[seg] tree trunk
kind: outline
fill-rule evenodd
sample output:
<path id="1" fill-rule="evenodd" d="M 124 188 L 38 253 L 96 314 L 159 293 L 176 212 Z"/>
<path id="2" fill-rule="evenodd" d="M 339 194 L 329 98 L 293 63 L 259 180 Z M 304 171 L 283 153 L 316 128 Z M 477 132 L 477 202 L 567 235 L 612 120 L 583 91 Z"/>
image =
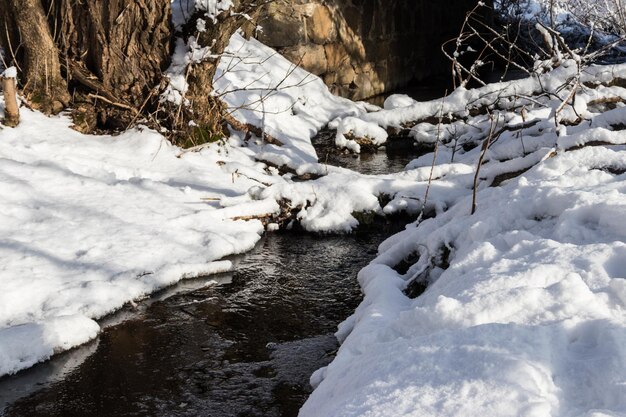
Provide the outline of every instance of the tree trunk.
<path id="1" fill-rule="evenodd" d="M 59 57 L 59 52 L 54 42 L 46 19 L 46 15 L 40 0 L 1 0 L 3 4 L 2 13 L 6 27 L 2 27 L 2 35 L 9 54 L 15 53 L 16 63 L 21 69 L 23 89 L 25 95 L 35 108 L 39 109 L 46 113 L 58 113 L 69 103 L 70 97 L 67 89 L 67 85 L 61 74 L 61 67 Z"/>
<path id="2" fill-rule="evenodd" d="M 170 0 L 0 0 L 0 39 L 8 55 L 21 70 L 23 92 L 33 106 L 47 113 L 57 113 L 69 104 L 68 82 L 73 96 L 75 112 L 82 113 L 80 120 L 91 120 L 81 130 L 92 131 L 97 127 L 107 129 L 125 129 L 141 110 L 152 111 L 157 103 L 162 73 L 169 64 L 172 37 Z"/>
<path id="3" fill-rule="evenodd" d="M 65 57 L 69 71 L 68 77 L 71 87 L 79 87 L 79 91 L 87 90 L 91 95 L 79 95 L 77 106 L 80 112 L 89 113 L 96 111 L 98 128 L 119 130 L 127 127 L 131 120 L 135 120 L 138 112 L 152 112 L 158 103 L 159 89 L 163 71 L 168 67 L 171 54 L 172 29 L 170 21 L 171 11 L 171 2 L 167 0 L 84 0 L 80 2 L 69 0 L 44 0 L 48 7 L 54 10 L 56 19 L 53 24 L 60 28 L 56 41 Z M 83 115 L 80 120 L 90 120 L 89 115 Z M 86 126 L 84 130 L 93 130 L 93 126 Z"/>
<path id="4" fill-rule="evenodd" d="M 232 35 L 258 12 L 259 8 L 270 0 L 235 0 L 233 8 L 210 18 L 205 11 L 197 11 L 182 32 L 185 37 L 197 36 L 197 43 L 203 47 L 210 47 L 212 57 L 190 67 L 188 73 L 189 90 L 186 97 L 191 104 L 177 108 L 159 105 L 162 75 L 169 65 L 174 31 L 171 22 L 171 0 L 0 0 L 0 13 L 0 26 L 7 26 L 9 36 L 3 36 L 0 29 L 0 40 L 8 52 L 17 51 L 15 61 L 24 76 L 24 90 L 36 106 L 48 112 L 58 112 L 69 102 L 68 85 L 71 92 L 75 127 L 84 132 L 93 132 L 97 130 L 124 130 L 133 122 L 144 117 L 175 132 L 172 136 L 179 138 L 192 138 L 190 143 L 207 141 L 222 136 L 226 129 L 224 120 L 227 115 L 223 103 L 213 96 L 213 80 L 221 55 L 226 48 Z M 198 33 L 197 19 L 204 19 L 207 31 Z"/>
<path id="5" fill-rule="evenodd" d="M 159 85 L 163 71 L 168 67 L 171 53 L 171 39 L 172 31 L 170 23 L 171 3 L 166 0 L 85 0 L 80 2 L 68 0 L 45 0 L 53 5 L 58 3 L 60 10 L 56 13 L 61 28 L 58 43 L 69 60 L 79 64 L 97 77 L 104 87 L 114 96 L 132 106 L 139 107 L 154 88 Z"/>
<path id="6" fill-rule="evenodd" d="M 197 35 L 197 42 L 200 47 L 210 47 L 211 57 L 191 66 L 188 72 L 188 81 L 189 87 L 186 96 L 191 105 L 182 109 L 182 117 L 177 117 L 173 122 L 174 142 L 182 146 L 192 146 L 211 141 L 224 136 L 227 132 L 227 123 L 229 119 L 224 103 L 213 95 L 213 81 L 222 55 L 226 49 L 233 34 L 243 26 L 257 18 L 262 5 L 266 4 L 268 0 L 256 2 L 249 0 L 245 0 L 236 3 L 233 10 L 219 14 L 214 21 L 204 16 L 202 12 L 196 13 L 190 20 L 184 31 L 188 33 L 193 33 Z M 204 19 L 206 31 L 198 33 L 194 30 L 198 19 Z"/>

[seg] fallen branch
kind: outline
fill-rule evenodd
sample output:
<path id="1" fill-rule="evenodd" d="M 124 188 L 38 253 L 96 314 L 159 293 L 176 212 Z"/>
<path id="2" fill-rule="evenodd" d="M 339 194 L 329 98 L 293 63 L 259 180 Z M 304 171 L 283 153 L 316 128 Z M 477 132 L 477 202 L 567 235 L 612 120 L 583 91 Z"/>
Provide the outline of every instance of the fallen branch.
<path id="1" fill-rule="evenodd" d="M 68 70 L 71 74 L 72 78 L 85 87 L 95 92 L 99 96 L 105 97 L 109 101 L 102 100 L 108 103 L 121 103 L 122 101 L 109 91 L 95 75 L 81 65 L 69 59 L 67 64 Z M 126 104 L 123 105 L 130 107 Z"/>
<path id="2" fill-rule="evenodd" d="M 112 106 L 127 110 L 132 112 L 133 114 L 138 115 L 140 114 L 138 110 L 131 106 L 120 102 L 117 102 L 110 100 L 104 96 L 103 96 L 96 94 L 91 93 L 86 97 L 90 98 L 100 100 Z"/>
<path id="3" fill-rule="evenodd" d="M 248 123 L 243 123 L 234 118 L 231 114 L 226 113 L 223 117 L 226 122 L 227 123 L 236 130 L 242 132 L 246 134 L 246 140 L 250 139 L 252 133 L 259 138 L 263 138 L 267 143 L 272 144 L 278 146 L 282 146 L 284 145 L 281 141 L 266 133 L 260 128 L 252 125 Z"/>

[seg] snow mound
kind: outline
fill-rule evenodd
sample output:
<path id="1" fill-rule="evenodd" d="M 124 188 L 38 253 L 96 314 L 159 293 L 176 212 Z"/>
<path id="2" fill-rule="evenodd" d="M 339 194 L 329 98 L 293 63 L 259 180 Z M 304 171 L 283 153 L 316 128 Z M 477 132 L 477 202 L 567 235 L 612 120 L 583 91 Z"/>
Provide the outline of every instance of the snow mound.
<path id="1" fill-rule="evenodd" d="M 246 191 L 259 183 L 275 181 L 253 157 L 251 151 L 241 147 L 236 138 L 223 148 L 214 147 L 201 152 L 183 154 L 160 135 L 145 129 L 133 130 L 117 136 L 86 136 L 70 129 L 66 117 L 49 118 L 22 108 L 22 122 L 17 128 L 0 130 L 0 211 L 0 329 L 0 374 L 17 371 L 49 357 L 51 353 L 85 342 L 97 335 L 97 324 L 92 321 L 118 309 L 127 303 L 185 278 L 221 272 L 232 267 L 231 263 L 219 261 L 223 257 L 252 249 L 263 231 L 262 223 L 230 220 L 239 216 L 251 216 L 278 211 L 276 200 L 251 201 Z M 243 196 L 242 204 L 232 207 L 222 207 L 219 200 Z"/>
<path id="2" fill-rule="evenodd" d="M 558 155 L 543 162 L 518 179 L 501 187 L 484 189 L 478 193 L 478 212 L 470 216 L 471 198 L 462 199 L 442 215 L 411 227 L 381 244 L 379 257 L 358 274 L 366 298 L 353 316 L 340 329 L 339 337 L 345 339 L 335 361 L 314 376 L 313 382 L 319 385 L 301 411 L 300 416 L 501 416 L 505 415 L 548 416 L 596 415 L 617 416 L 626 413 L 626 250 L 626 228 L 621 218 L 626 209 L 626 176 L 605 170 L 608 165 L 626 168 L 626 149 L 622 146 L 615 148 L 586 148 Z M 410 281 L 429 269 L 427 291 L 414 300 L 402 293 Z M 402 275 L 392 268 L 413 253 L 419 253 L 419 261 Z M 448 253 L 447 268 L 441 266 L 443 254 Z"/>
<path id="3" fill-rule="evenodd" d="M 346 148 L 356 153 L 360 153 L 361 146 L 356 139 L 364 139 L 375 146 L 379 146 L 383 144 L 387 141 L 388 135 L 387 131 L 376 124 L 367 122 L 355 117 L 347 117 L 329 125 L 329 127 L 337 129 L 335 144 L 339 148 Z"/>
<path id="4" fill-rule="evenodd" d="M 247 40 L 236 33 L 231 39 L 228 49 L 221 61 L 215 80 L 216 94 L 224 100 L 235 118 L 243 123 L 259 127 L 267 134 L 279 140 L 284 146 L 278 146 L 266 143 L 260 138 L 258 142 L 258 158 L 280 166 L 285 165 L 301 172 L 321 173 L 322 169 L 317 163 L 319 159 L 310 141 L 319 130 L 338 117 L 354 116 L 363 114 L 372 107 L 364 103 L 357 103 L 331 94 L 328 88 L 320 78 L 296 66 L 272 49 L 253 39 Z"/>

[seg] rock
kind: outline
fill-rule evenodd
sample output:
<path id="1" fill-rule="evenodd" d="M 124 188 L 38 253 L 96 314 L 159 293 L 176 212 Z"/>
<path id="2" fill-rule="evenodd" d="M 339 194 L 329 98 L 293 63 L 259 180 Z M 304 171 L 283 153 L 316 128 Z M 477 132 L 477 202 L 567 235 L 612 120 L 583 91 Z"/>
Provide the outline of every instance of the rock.
<path id="1" fill-rule="evenodd" d="M 330 11 L 327 7 L 321 5 L 317 5 L 314 10 L 311 16 L 307 18 L 307 36 L 311 42 L 321 45 L 333 42 L 337 39 L 337 31 L 333 17 Z"/>
<path id="2" fill-rule="evenodd" d="M 259 21 L 262 30 L 258 36 L 259 40 L 270 47 L 277 48 L 291 47 L 305 42 L 306 36 L 301 15 L 295 11 L 294 7 L 290 6 L 283 8 L 279 7 L 278 3 L 272 3 L 265 14 Z"/>
<path id="3" fill-rule="evenodd" d="M 312 73 L 318 75 L 322 75 L 328 71 L 328 63 L 326 57 L 324 45 L 308 44 L 306 45 L 300 45 L 283 49 L 282 53 L 286 58 L 295 63 L 300 63 L 300 66 Z"/>
<path id="4" fill-rule="evenodd" d="M 348 53 L 343 44 L 339 43 L 332 43 L 324 46 L 325 54 L 325 58 L 328 63 L 328 71 L 337 72 L 341 69 L 346 69 L 346 64 L 350 63 L 351 59 Z"/>
<path id="5" fill-rule="evenodd" d="M 302 59 L 304 68 L 322 77 L 331 90 L 352 99 L 363 99 L 402 87 L 413 81 L 423 80 L 430 76 L 448 74 L 450 66 L 440 49 L 443 42 L 456 37 L 467 12 L 475 5 L 475 0 L 450 0 L 446 2 L 435 2 L 424 0 L 286 0 L 271 4 L 260 24 L 265 28 L 259 39 L 297 63 Z"/>

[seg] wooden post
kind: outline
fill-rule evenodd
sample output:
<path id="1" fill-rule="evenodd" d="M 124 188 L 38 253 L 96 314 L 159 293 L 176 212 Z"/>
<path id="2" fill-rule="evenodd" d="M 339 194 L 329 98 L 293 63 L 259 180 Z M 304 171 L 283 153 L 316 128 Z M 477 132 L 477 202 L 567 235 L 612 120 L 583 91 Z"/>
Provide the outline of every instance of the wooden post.
<path id="1" fill-rule="evenodd" d="M 7 75 L 6 71 L 0 78 L 4 92 L 5 108 L 5 112 L 4 125 L 11 127 L 16 127 L 19 123 L 19 109 L 17 99 L 16 77 Z"/>

